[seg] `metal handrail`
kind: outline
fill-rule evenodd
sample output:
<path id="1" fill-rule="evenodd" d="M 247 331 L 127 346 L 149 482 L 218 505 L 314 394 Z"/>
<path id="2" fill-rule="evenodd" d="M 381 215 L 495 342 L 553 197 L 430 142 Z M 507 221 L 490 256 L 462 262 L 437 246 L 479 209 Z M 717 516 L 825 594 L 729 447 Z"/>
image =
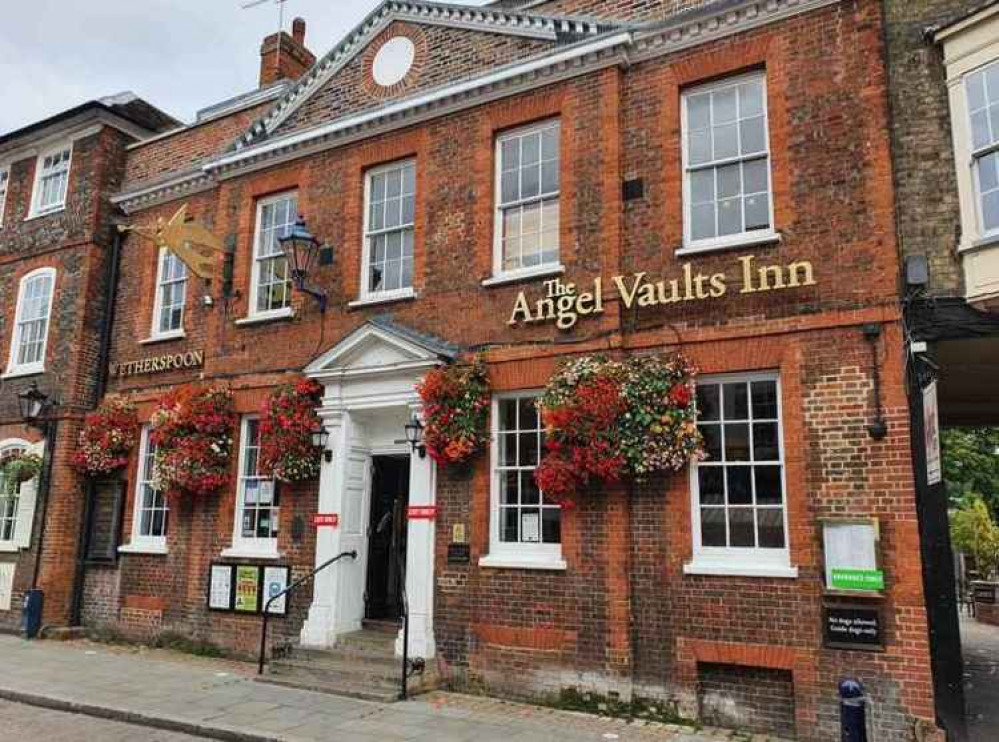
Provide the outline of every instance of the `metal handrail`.
<path id="1" fill-rule="evenodd" d="M 406 588 L 406 567 L 405 562 L 397 552 L 395 556 L 399 571 L 401 588 L 403 631 L 402 665 L 400 699 L 404 701 L 408 699 L 408 692 L 407 683 L 409 671 L 408 664 L 409 622 L 409 615 L 408 596 Z"/>
<path id="2" fill-rule="evenodd" d="M 277 600 L 291 592 L 305 582 L 311 580 L 317 574 L 346 556 L 356 560 L 357 556 L 357 550 L 343 552 L 328 560 L 308 574 L 291 583 L 281 591 L 268 599 L 264 606 L 259 656 L 258 661 L 258 675 L 263 674 L 266 654 L 266 645 L 267 631 L 271 605 Z"/>

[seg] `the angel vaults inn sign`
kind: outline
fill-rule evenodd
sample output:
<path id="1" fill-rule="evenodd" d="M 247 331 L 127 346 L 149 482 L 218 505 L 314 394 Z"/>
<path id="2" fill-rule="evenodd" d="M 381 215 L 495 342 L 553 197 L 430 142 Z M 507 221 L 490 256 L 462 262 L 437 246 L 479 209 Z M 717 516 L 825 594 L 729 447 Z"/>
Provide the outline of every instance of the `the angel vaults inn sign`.
<path id="1" fill-rule="evenodd" d="M 707 274 L 695 271 L 691 263 L 683 263 L 679 277 L 658 279 L 651 278 L 646 272 L 611 277 L 609 282 L 598 276 L 585 289 L 558 278 L 544 282 L 546 296 L 532 301 L 524 291 L 519 294 L 508 322 L 510 326 L 535 323 L 554 322 L 560 330 L 571 330 L 582 317 L 601 314 L 605 311 L 605 300 L 619 298 L 625 309 L 654 307 L 694 301 L 718 300 L 732 293 L 745 294 L 788 290 L 816 285 L 813 266 L 808 260 L 781 264 L 760 265 L 753 255 L 737 258 L 738 265 L 726 272 Z"/>

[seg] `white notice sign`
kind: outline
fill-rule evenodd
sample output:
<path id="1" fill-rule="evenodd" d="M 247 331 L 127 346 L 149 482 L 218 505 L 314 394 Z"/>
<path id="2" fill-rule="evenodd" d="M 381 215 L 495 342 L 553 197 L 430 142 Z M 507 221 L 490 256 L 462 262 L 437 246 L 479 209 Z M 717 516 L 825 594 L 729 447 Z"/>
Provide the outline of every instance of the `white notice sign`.
<path id="1" fill-rule="evenodd" d="M 280 594 L 288 585 L 288 575 L 289 571 L 287 567 L 264 567 L 264 591 L 261 607 L 265 608 L 269 600 L 276 595 Z M 273 615 L 284 615 L 286 611 L 286 596 L 282 596 L 272 603 L 269 612 Z"/>
<path id="2" fill-rule="evenodd" d="M 211 570 L 209 601 L 209 608 L 216 610 L 231 610 L 232 565 L 212 565 Z"/>
<path id="3" fill-rule="evenodd" d="M 8 611 L 11 609 L 13 580 L 16 566 L 14 562 L 0 564 L 0 610 Z"/>
<path id="4" fill-rule="evenodd" d="M 541 541 L 540 532 L 540 513 L 522 513 L 521 522 L 521 541 L 527 543 L 538 543 Z"/>
<path id="5" fill-rule="evenodd" d="M 942 478 L 942 473 L 938 405 L 936 380 L 923 389 L 923 408 L 924 440 L 926 456 L 927 476 L 928 485 L 938 484 Z"/>

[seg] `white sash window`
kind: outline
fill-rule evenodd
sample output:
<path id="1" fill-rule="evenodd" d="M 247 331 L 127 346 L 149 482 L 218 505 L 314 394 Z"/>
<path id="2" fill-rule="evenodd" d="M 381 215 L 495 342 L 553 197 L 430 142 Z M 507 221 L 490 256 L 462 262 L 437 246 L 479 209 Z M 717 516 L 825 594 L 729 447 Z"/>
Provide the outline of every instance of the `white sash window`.
<path id="1" fill-rule="evenodd" d="M 35 184 L 31 212 L 31 216 L 41 216 L 64 208 L 67 195 L 72 155 L 72 145 L 64 145 L 41 154 L 38 159 L 36 169 Z"/>
<path id="2" fill-rule="evenodd" d="M 27 274 L 20 282 L 16 314 L 8 366 L 7 376 L 41 373 L 44 369 L 44 365 L 56 272 L 54 268 L 42 268 Z"/>
<path id="3" fill-rule="evenodd" d="M 288 262 L 278 240 L 290 232 L 297 220 L 298 210 L 297 193 L 287 193 L 260 200 L 257 209 L 257 222 L 254 243 L 254 257 L 252 271 L 250 310 L 251 317 L 262 317 L 290 315 L 292 286 Z"/>

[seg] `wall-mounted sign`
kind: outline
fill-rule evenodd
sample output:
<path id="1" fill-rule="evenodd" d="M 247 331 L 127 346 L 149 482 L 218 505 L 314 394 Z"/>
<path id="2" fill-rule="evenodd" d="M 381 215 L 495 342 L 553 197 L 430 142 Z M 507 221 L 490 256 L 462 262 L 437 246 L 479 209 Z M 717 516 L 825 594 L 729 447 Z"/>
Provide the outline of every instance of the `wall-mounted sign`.
<path id="1" fill-rule="evenodd" d="M 288 586 L 290 571 L 288 567 L 263 567 L 263 594 L 261 610 L 265 609 L 268 601 L 281 593 Z M 275 599 L 268 612 L 272 615 L 286 615 L 286 595 L 282 595 L 279 599 Z"/>
<path id="2" fill-rule="evenodd" d="M 437 515 L 437 510 L 436 506 L 409 506 L 407 510 L 407 516 L 409 520 L 435 520 Z"/>
<path id="3" fill-rule="evenodd" d="M 885 590 L 884 574 L 880 566 L 878 521 L 873 519 L 839 519 L 823 521 L 823 541 L 827 590 L 879 593 Z"/>
<path id="4" fill-rule="evenodd" d="M 468 564 L 471 560 L 471 554 L 470 545 L 466 543 L 452 543 L 448 545 L 447 560 L 448 564 Z"/>
<path id="5" fill-rule="evenodd" d="M 288 586 L 290 579 L 290 566 L 270 566 L 227 564 L 212 564 L 210 568 L 208 590 L 208 608 L 213 611 L 248 613 L 262 613 L 268 599 L 279 594 Z M 286 596 L 282 596 L 274 602 L 270 610 L 271 615 L 282 616 L 286 614 Z"/>
<path id="6" fill-rule="evenodd" d="M 652 280 L 645 271 L 628 276 L 614 276 L 607 285 L 600 276 L 584 289 L 558 278 L 545 282 L 545 296 L 532 302 L 524 291 L 519 294 L 508 323 L 512 326 L 553 321 L 560 330 L 570 330 L 581 317 L 602 314 L 605 310 L 605 299 L 613 296 L 605 293 L 609 288 L 615 291 L 625 309 L 673 305 L 685 302 L 718 299 L 728 295 L 731 286 L 741 294 L 751 294 L 812 286 L 816 284 L 813 266 L 809 261 L 792 262 L 786 265 L 759 265 L 753 255 L 738 258 L 738 266 L 734 271 L 711 274 L 695 272 L 691 263 L 683 264 L 681 277 Z"/>
<path id="7" fill-rule="evenodd" d="M 167 372 L 177 370 L 200 368 L 204 366 L 204 350 L 197 350 L 184 353 L 172 354 L 146 358 L 135 361 L 119 363 L 111 363 L 110 368 L 110 374 L 118 378 Z"/>
<path id="8" fill-rule="evenodd" d="M 936 381 L 932 381 L 923 391 L 923 424 L 927 482 L 929 486 L 939 483 L 942 478 L 942 474 L 937 387 Z"/>
<path id="9" fill-rule="evenodd" d="M 209 598 L 208 609 L 217 610 L 232 610 L 232 585 L 234 574 L 234 567 L 230 565 L 212 565 L 210 571 Z"/>
<path id="10" fill-rule="evenodd" d="M 880 610 L 875 607 L 861 607 L 836 605 L 824 607 L 824 633 L 827 646 L 838 648 L 868 650 L 883 648 L 883 643 Z"/>
<path id="11" fill-rule="evenodd" d="M 339 514 L 315 514 L 313 517 L 313 525 L 317 528 L 325 527 L 336 528 L 339 526 Z"/>
<path id="12" fill-rule="evenodd" d="M 254 613 L 259 610 L 260 588 L 260 568 L 256 566 L 241 565 L 236 567 L 235 595 L 234 610 L 238 612 L 250 612 Z"/>

